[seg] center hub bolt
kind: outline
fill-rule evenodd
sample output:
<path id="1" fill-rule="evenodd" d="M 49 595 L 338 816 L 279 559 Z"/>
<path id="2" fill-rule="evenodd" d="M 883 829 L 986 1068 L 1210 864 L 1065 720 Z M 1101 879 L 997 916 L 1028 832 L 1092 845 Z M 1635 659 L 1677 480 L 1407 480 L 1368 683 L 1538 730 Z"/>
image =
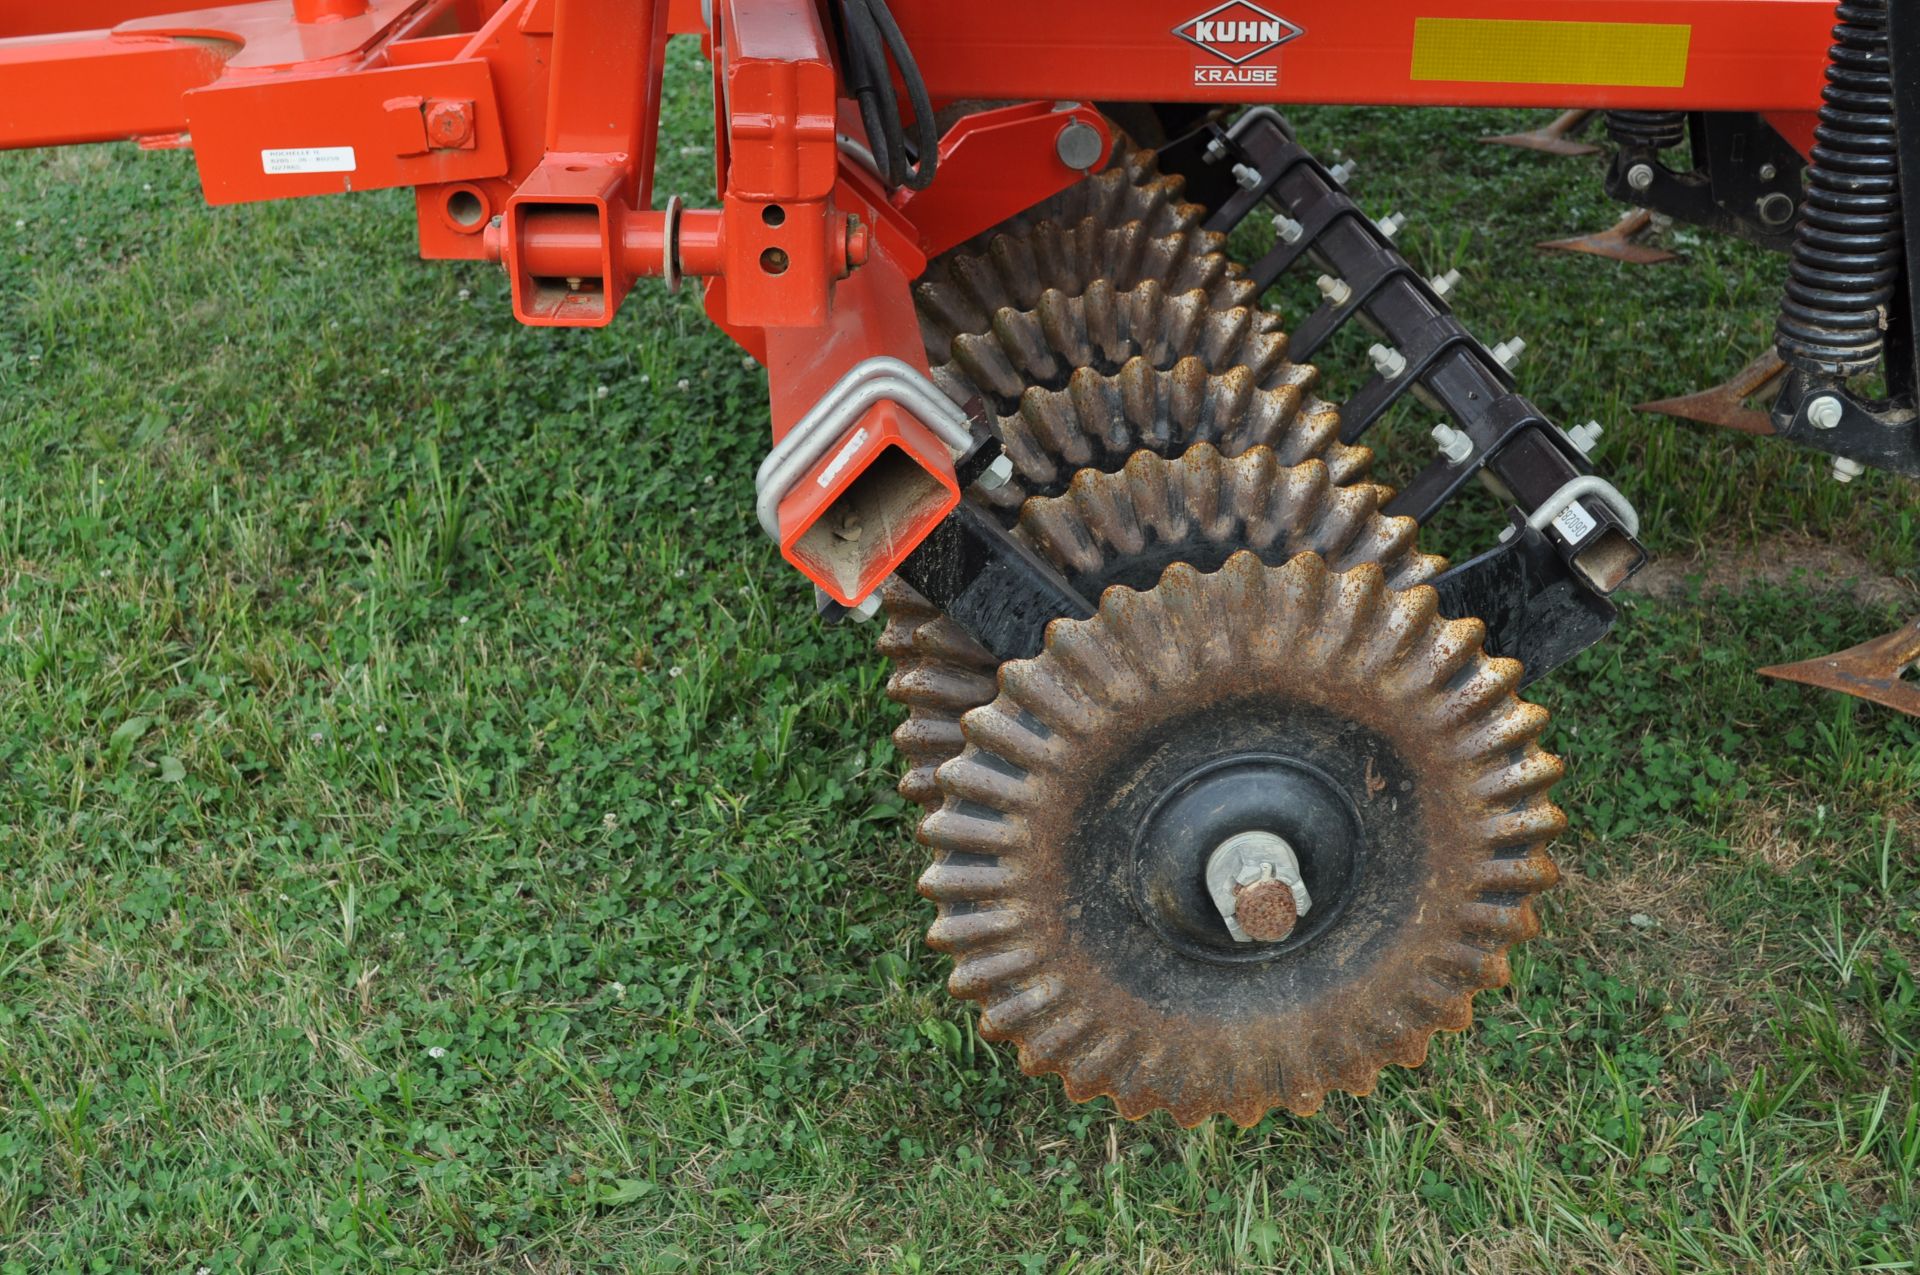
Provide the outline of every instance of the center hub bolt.
<path id="1" fill-rule="evenodd" d="M 1292 887 L 1279 879 L 1268 878 L 1247 886 L 1236 887 L 1235 920 L 1251 940 L 1258 942 L 1281 942 L 1293 932 L 1299 916 Z"/>
<path id="2" fill-rule="evenodd" d="M 1232 939 L 1238 943 L 1278 943 L 1291 936 L 1300 918 L 1313 904 L 1303 880 L 1299 860 L 1291 845 L 1277 834 L 1258 830 L 1239 833 L 1218 844 L 1210 855 L 1205 870 L 1207 889 Z"/>

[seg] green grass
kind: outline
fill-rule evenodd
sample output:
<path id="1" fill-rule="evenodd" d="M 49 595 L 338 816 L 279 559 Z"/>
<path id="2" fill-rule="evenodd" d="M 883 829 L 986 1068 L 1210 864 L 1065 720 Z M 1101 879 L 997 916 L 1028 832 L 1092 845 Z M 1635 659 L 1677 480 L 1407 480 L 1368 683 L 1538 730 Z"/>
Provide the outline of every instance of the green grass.
<path id="1" fill-rule="evenodd" d="M 607 332 L 520 331 L 496 269 L 417 263 L 405 195 L 205 211 L 184 157 L 102 149 L 0 157 L 0 1231 L 0 1271 L 1221 1271 L 1903 1270 L 1920 1264 L 1919 728 L 1884 711 L 1756 679 L 1753 667 L 1858 641 L 1897 618 L 1811 577 L 1630 606 L 1618 636 L 1539 689 L 1569 763 L 1566 879 L 1507 991 L 1482 997 L 1475 1027 L 1367 1099 L 1336 1098 L 1319 1118 L 1183 1130 L 1072 1104 L 976 1037 L 919 937 L 927 919 L 871 629 L 827 631 L 748 513 L 765 424 L 764 381 L 683 297 L 643 286 Z M 1843 489 L 1789 448 L 1635 417 L 1632 402 L 1717 381 L 1764 344 L 1781 263 L 1737 245 L 1681 234 L 1687 265 L 1646 271 L 1534 254 L 1531 241 L 1609 221 L 1596 161 L 1555 161 L 1475 144 L 1516 115 L 1305 112 L 1308 138 L 1361 158 L 1357 191 L 1374 211 L 1406 210 L 1421 263 L 1466 272 L 1465 314 L 1486 336 L 1526 335 L 1522 383 L 1552 413 L 1610 425 L 1602 457 L 1647 517 L 1655 551 L 1721 568 L 1829 539 L 1865 571 L 1915 579 L 1914 488 L 1879 474 Z M 661 190 L 711 197 L 698 66 L 678 55 Z M 1426 455 L 1412 416 L 1383 435 L 1383 469 L 1404 476 Z M 1434 531 L 1461 553 L 1496 525 L 1483 504 Z M 1336 350 L 1328 375 L 1350 389 L 1360 365 Z"/>

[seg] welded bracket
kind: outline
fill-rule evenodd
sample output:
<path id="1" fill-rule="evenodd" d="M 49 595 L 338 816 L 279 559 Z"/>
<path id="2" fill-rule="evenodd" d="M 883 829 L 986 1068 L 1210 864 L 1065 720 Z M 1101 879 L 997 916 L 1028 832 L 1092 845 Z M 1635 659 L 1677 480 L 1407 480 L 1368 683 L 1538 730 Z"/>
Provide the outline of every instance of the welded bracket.
<path id="1" fill-rule="evenodd" d="M 1684 173 L 1666 167 L 1655 148 L 1625 145 L 1616 152 L 1605 182 L 1606 193 L 1613 199 L 1783 252 L 1790 249 L 1804 196 L 1802 177 L 1805 163 L 1799 152 L 1760 114 L 1747 112 L 1694 113 L 1688 121 L 1695 167 Z M 1642 186 L 1634 185 L 1637 169 Z"/>

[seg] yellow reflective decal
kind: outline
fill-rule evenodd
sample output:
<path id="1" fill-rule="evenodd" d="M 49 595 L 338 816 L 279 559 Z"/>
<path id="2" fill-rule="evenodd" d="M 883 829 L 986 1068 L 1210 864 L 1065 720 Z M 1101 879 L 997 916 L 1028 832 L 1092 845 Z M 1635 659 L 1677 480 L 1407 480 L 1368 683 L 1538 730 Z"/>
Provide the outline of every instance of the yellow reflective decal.
<path id="1" fill-rule="evenodd" d="M 1418 18 L 1416 24 L 1410 79 L 1417 81 L 1677 88 L 1685 86 L 1692 26 L 1671 24 L 1436 18 Z"/>

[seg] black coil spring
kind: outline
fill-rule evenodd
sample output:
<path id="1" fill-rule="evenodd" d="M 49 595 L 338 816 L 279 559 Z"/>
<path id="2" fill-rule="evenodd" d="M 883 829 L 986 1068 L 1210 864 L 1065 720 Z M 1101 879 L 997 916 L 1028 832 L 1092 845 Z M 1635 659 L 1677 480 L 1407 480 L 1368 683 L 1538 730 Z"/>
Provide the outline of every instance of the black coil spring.
<path id="1" fill-rule="evenodd" d="M 1851 0 L 1839 4 L 1815 144 L 1807 172 L 1808 192 L 1792 255 L 1787 293 L 1777 327 L 1777 345 L 1784 362 L 1803 371 L 1845 377 L 1872 370 L 1882 357 L 1884 316 L 1903 260 L 1903 242 L 1888 40 L 1888 0 Z"/>
<path id="2" fill-rule="evenodd" d="M 1606 125 L 1609 136 L 1616 144 L 1625 147 L 1659 150 L 1678 146 L 1686 137 L 1686 115 L 1681 111 L 1609 110 L 1606 114 Z"/>

